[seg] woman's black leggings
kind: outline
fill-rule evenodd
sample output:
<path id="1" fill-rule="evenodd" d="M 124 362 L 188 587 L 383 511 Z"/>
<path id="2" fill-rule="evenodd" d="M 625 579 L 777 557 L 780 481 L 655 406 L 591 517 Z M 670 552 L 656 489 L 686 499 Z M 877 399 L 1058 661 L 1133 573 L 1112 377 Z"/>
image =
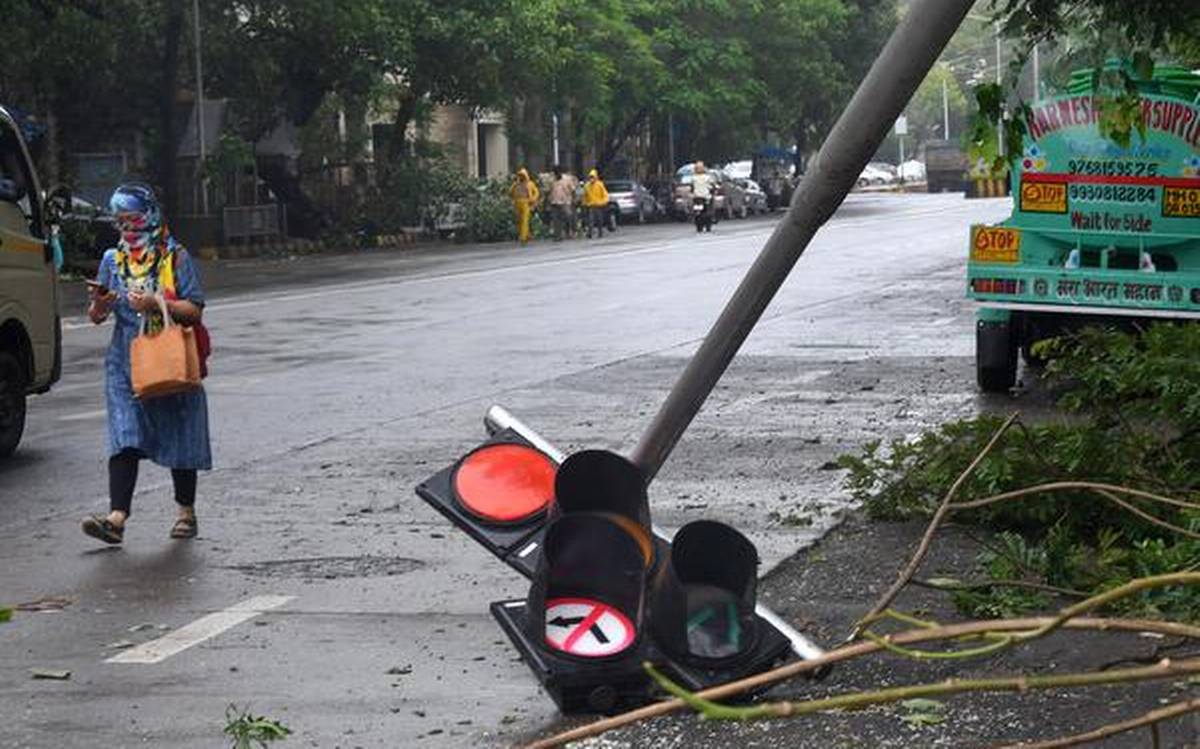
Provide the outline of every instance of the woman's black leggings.
<path id="1" fill-rule="evenodd" d="M 125 450 L 109 458 L 109 485 L 111 510 L 124 512 L 128 516 L 131 512 L 132 498 L 136 484 L 140 458 L 135 451 Z M 182 506 L 191 507 L 195 503 L 197 480 L 197 471 L 193 469 L 171 469 L 176 503 Z"/>

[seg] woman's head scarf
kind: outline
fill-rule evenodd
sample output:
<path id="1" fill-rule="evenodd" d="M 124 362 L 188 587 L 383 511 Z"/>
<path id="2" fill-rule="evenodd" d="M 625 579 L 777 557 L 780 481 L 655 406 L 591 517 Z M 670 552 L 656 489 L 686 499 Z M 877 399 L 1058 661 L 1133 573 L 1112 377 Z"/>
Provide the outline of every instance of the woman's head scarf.
<path id="1" fill-rule="evenodd" d="M 163 219 L 161 206 L 153 190 L 148 186 L 138 183 L 125 183 L 116 188 L 110 200 L 109 207 L 115 219 L 120 236 L 119 249 L 137 257 L 148 251 L 159 253 L 169 252 L 175 246 Z"/>

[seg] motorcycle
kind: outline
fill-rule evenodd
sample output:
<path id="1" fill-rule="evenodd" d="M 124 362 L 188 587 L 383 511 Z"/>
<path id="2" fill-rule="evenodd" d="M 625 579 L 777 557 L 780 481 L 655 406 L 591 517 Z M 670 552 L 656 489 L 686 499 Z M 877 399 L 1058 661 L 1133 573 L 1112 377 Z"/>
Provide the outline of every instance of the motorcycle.
<path id="1" fill-rule="evenodd" d="M 713 213 L 711 203 L 711 198 L 707 198 L 696 196 L 692 198 L 692 209 L 693 217 L 697 232 L 711 232 L 713 223 Z"/>

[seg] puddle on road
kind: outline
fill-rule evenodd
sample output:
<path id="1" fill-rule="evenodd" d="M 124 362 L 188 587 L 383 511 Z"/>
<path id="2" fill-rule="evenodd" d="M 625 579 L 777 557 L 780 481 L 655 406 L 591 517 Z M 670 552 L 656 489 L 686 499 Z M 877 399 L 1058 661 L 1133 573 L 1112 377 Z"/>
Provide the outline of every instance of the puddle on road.
<path id="1" fill-rule="evenodd" d="M 424 562 L 412 558 L 380 556 L 332 556 L 297 559 L 271 560 L 242 565 L 234 565 L 226 567 L 251 577 L 264 578 L 298 578 L 308 580 L 377 577 L 390 577 L 414 571 L 425 566 Z"/>

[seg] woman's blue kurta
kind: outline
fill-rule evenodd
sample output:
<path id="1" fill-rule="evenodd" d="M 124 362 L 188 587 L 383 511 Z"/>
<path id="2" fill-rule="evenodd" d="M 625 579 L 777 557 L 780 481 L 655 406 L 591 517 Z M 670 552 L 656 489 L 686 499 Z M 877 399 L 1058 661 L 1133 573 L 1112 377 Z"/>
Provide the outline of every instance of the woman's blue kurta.
<path id="1" fill-rule="evenodd" d="M 125 450 L 132 450 L 162 466 L 174 469 L 211 469 L 211 457 L 206 396 L 203 387 L 179 394 L 140 401 L 133 396 L 130 376 L 130 343 L 139 334 L 140 318 L 127 301 L 125 280 L 118 271 L 116 249 L 109 249 L 100 263 L 97 280 L 106 288 L 116 292 L 119 298 L 113 303 L 114 331 L 105 361 L 109 454 L 115 455 Z M 174 259 L 175 291 L 178 298 L 203 306 L 204 296 L 194 264 L 185 250 L 177 248 Z"/>

